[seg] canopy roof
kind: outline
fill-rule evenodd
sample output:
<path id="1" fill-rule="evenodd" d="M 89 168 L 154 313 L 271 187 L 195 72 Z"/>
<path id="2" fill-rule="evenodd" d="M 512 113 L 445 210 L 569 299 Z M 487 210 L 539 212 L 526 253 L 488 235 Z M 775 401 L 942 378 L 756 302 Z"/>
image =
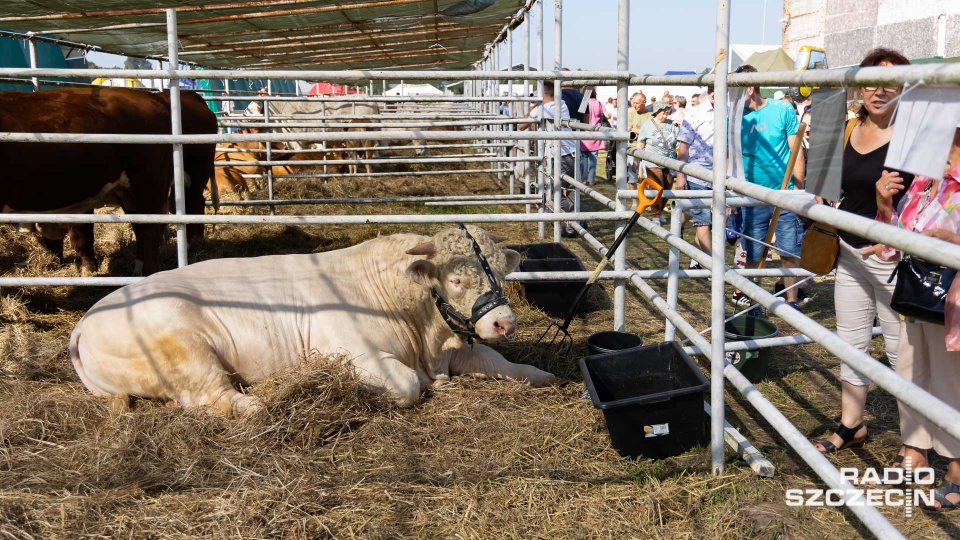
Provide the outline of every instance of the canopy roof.
<path id="1" fill-rule="evenodd" d="M 751 65 L 761 72 L 774 71 L 792 71 L 794 68 L 794 62 L 784 50 L 779 47 L 773 50 L 762 52 L 756 52 L 742 63 Z"/>
<path id="2" fill-rule="evenodd" d="M 163 56 L 167 55 L 165 8 L 177 8 L 180 59 L 211 68 L 346 69 L 463 69 L 482 58 L 486 44 L 493 42 L 507 24 L 515 23 L 527 12 L 526 0 L 346 0 L 342 1 L 292 0 L 6 0 L 0 3 L 0 27 L 55 35 L 61 39 L 97 46 L 112 52 L 137 56 Z"/>

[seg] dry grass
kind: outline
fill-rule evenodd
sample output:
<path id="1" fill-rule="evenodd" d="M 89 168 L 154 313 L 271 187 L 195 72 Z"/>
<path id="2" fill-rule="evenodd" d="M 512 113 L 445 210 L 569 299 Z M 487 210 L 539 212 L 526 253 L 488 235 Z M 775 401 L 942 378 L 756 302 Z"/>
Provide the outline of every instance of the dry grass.
<path id="1" fill-rule="evenodd" d="M 526 304 L 515 284 L 508 287 L 521 326 L 519 341 L 498 346 L 509 359 L 535 364 L 576 382 L 563 388 L 533 389 L 515 382 L 457 379 L 428 393 L 422 405 L 404 411 L 362 392 L 340 359 L 311 356 L 300 369 L 248 389 L 266 398 L 267 411 L 244 423 L 142 400 L 128 414 L 116 415 L 81 387 L 66 354 L 68 334 L 83 312 L 110 289 L 75 288 L 4 290 L 0 303 L 0 537 L 5 538 L 497 538 L 849 538 L 869 535 L 849 512 L 785 507 L 784 489 L 820 486 L 818 481 L 742 398 L 728 393 L 730 420 L 777 465 L 777 477 L 762 480 L 731 455 L 725 475 L 713 479 L 705 449 L 660 461 L 623 460 L 610 448 L 601 413 L 580 397 L 584 389 L 575 359 L 585 353 L 585 336 L 612 327 L 611 310 L 596 311 L 572 324 L 577 349 L 571 358 L 557 358 L 533 342 L 553 320 Z M 770 375 L 759 387 L 811 439 L 827 434 L 839 416 L 837 362 L 816 345 L 776 350 Z M 372 225 L 305 227 L 220 227 L 190 256 L 194 259 L 332 250 L 396 231 L 433 231 L 439 227 Z M 278 196 L 362 196 L 491 193 L 501 189 L 491 175 L 457 177 L 429 176 L 278 184 Z M 867 405 L 872 439 L 864 448 L 831 459 L 844 466 L 882 466 L 894 457 L 898 443 L 895 401 L 876 390 Z M 12 275 L 78 275 L 72 265 L 61 266 L 37 249 L 34 240 L 4 227 L 0 233 L 0 263 Z M 103 275 L 123 275 L 132 269 L 132 235 L 128 227 L 97 226 L 97 251 L 104 256 Z M 901 508 L 881 510 L 910 537 L 960 537 L 959 515 L 903 517 Z M 327 205 L 278 211 L 333 214 L 452 212 L 460 209 L 406 205 Z M 635 293 L 628 294 L 628 328 L 652 343 L 663 339 L 663 322 Z M 666 267 L 666 252 L 651 235 L 637 231 L 628 241 L 636 267 Z M 702 328 L 710 289 L 706 282 L 684 282 L 681 309 Z M 535 224 L 499 224 L 488 227 L 513 243 L 537 243 Z M 810 286 L 817 296 L 809 313 L 832 325 L 831 283 Z M 577 240 L 569 244 L 591 268 L 599 259 Z M 609 243 L 612 227 L 597 223 L 591 229 Z M 173 246 L 162 251 L 166 268 L 176 264 Z M 463 212 L 504 211 L 493 207 L 464 207 Z"/>

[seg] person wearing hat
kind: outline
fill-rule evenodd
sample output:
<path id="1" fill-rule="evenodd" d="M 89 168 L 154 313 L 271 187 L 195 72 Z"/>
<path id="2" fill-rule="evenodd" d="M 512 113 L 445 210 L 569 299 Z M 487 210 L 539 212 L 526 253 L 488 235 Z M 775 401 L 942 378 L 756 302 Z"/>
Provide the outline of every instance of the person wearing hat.
<path id="1" fill-rule="evenodd" d="M 646 150 L 668 158 L 676 159 L 676 146 L 679 129 L 667 120 L 672 112 L 672 106 L 665 98 L 654 103 L 651 118 L 641 126 L 637 139 L 637 147 L 641 150 Z M 647 171 L 647 176 L 651 178 L 666 189 L 671 189 L 671 178 L 669 170 L 658 164 L 644 160 L 643 163 Z M 659 203 L 652 208 L 652 221 L 661 222 L 662 203 Z"/>

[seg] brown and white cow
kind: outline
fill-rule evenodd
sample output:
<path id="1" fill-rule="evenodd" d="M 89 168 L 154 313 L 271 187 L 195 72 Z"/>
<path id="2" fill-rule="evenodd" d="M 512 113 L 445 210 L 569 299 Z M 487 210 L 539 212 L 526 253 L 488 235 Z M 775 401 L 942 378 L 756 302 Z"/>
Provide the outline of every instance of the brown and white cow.
<path id="1" fill-rule="evenodd" d="M 171 146 L 163 144 L 138 144 L 42 143 L 1 142 L 0 147 L 0 170 L 5 171 L 0 186 L 0 208 L 5 213 L 85 213 L 106 205 L 118 205 L 127 213 L 158 214 L 166 212 L 171 176 Z M 159 96 L 144 91 L 124 88 L 100 87 L 59 89 L 36 93 L 0 92 L 0 132 L 116 134 L 169 134 L 171 125 L 167 106 Z M 137 273 L 148 275 L 158 271 L 162 225 L 134 224 L 133 228 L 137 242 Z M 92 224 L 77 226 L 83 236 L 92 240 L 75 246 L 86 266 L 95 266 L 92 238 Z"/>
<path id="2" fill-rule="evenodd" d="M 564 382 L 532 366 L 511 363 L 491 348 L 479 344 L 468 347 L 440 313 L 441 302 L 462 317 L 476 317 L 474 332 L 484 340 L 498 341 L 515 335 L 516 319 L 508 304 L 495 301 L 504 275 L 520 263 L 517 251 L 497 248 L 496 239 L 477 227 L 444 229 L 432 237 L 408 234 L 380 237 L 349 248 L 324 253 L 210 260 L 163 272 L 113 292 L 94 305 L 75 327 L 70 340 L 70 358 L 84 385 L 95 394 L 120 398 L 138 396 L 172 401 L 185 406 L 208 406 L 228 414 L 246 415 L 261 407 L 258 397 L 238 392 L 237 386 L 259 381 L 299 364 L 310 351 L 346 354 L 359 377 L 367 386 L 387 394 L 403 407 L 419 403 L 422 390 L 459 374 L 522 380 L 536 387 Z M 486 275 L 474 246 L 490 264 L 491 276 Z M 477 240 L 469 241 L 466 230 Z"/>

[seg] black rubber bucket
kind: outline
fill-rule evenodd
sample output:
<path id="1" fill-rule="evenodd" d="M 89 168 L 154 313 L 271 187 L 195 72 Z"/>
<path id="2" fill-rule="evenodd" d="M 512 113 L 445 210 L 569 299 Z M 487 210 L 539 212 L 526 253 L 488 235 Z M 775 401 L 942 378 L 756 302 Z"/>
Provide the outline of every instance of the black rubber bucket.
<path id="1" fill-rule="evenodd" d="M 768 319 L 755 317 L 744 314 L 725 323 L 725 334 L 727 339 L 733 341 L 742 341 L 762 339 L 775 337 L 779 330 L 777 325 Z M 755 384 L 763 380 L 767 373 L 772 349 L 768 347 L 764 349 L 727 352 L 725 356 L 750 382 Z"/>
<path id="2" fill-rule="evenodd" d="M 592 334 L 587 338 L 587 344 L 592 355 L 607 353 L 631 349 L 642 346 L 643 342 L 642 338 L 637 334 L 628 332 L 610 331 L 605 331 Z"/>

